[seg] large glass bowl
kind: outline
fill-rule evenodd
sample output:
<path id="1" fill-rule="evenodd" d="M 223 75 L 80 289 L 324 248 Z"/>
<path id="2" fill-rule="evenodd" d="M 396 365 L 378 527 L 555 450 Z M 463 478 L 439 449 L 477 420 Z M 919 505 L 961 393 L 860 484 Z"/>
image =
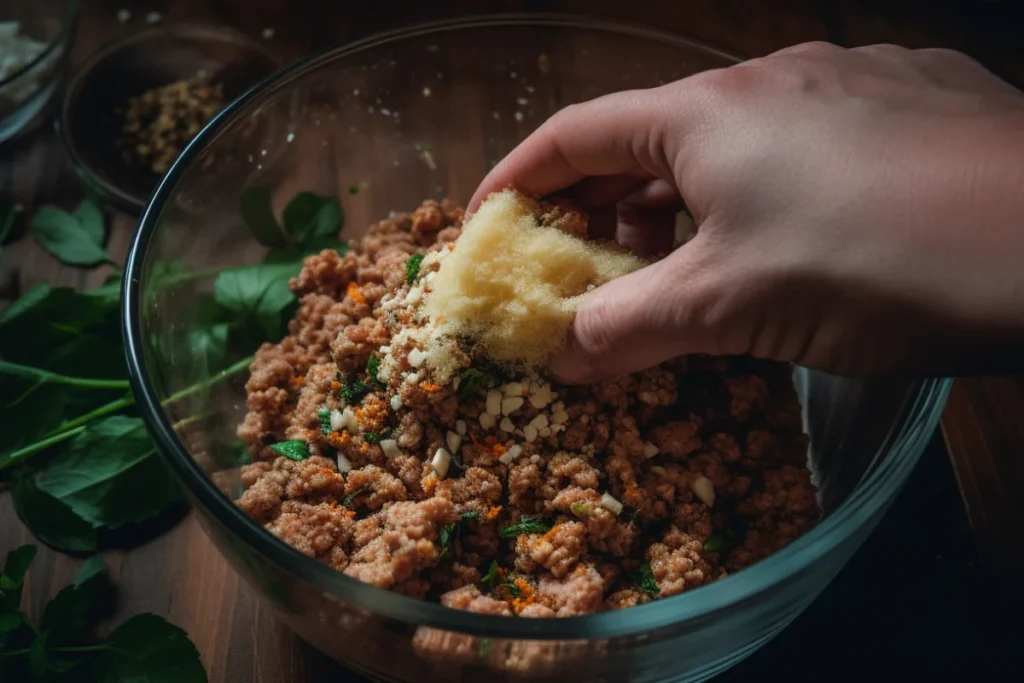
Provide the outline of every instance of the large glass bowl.
<path id="1" fill-rule="evenodd" d="M 238 214 L 242 190 L 253 183 L 271 188 L 276 208 L 300 190 L 340 195 L 346 214 L 345 237 L 358 238 L 369 223 L 398 210 L 411 210 L 429 196 L 466 202 L 486 171 L 547 117 L 563 106 L 620 89 L 648 87 L 737 61 L 735 56 L 692 40 L 645 28 L 552 15 L 515 15 L 422 25 L 351 43 L 288 68 L 236 101 L 201 133 L 167 175 L 145 212 L 128 260 L 124 302 L 125 331 L 134 391 L 160 451 L 187 491 L 211 537 L 233 566 L 267 598 L 295 631 L 341 663 L 376 679 L 403 681 L 477 680 L 697 681 L 714 675 L 753 652 L 793 620 L 839 571 L 878 522 L 908 477 L 936 424 L 949 387 L 945 380 L 853 380 L 794 368 L 811 442 L 810 456 L 826 517 L 809 533 L 763 562 L 706 587 L 636 608 L 569 619 L 513 619 L 452 610 L 364 585 L 304 556 L 252 522 L 231 503 L 240 490 L 234 431 L 245 412 L 244 372 L 217 372 L 237 357 L 215 365 L 195 334 L 205 314 L 200 296 L 210 291 L 217 269 L 259 263 L 267 251 L 251 235 Z M 420 654 L 413 643 L 428 627 L 459 651 L 437 659 Z"/>

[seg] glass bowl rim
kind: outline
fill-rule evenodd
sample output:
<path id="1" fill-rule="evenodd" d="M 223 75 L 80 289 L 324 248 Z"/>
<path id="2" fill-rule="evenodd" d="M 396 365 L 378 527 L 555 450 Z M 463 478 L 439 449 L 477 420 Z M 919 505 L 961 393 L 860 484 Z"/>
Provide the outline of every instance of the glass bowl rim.
<path id="1" fill-rule="evenodd" d="M 44 50 L 34 59 L 4 79 L 0 79 L 0 88 L 7 86 L 29 73 L 39 64 L 49 57 L 58 47 L 70 41 L 77 29 L 79 4 L 77 0 L 63 0 L 67 14 L 58 32 L 49 42 Z"/>
<path id="2" fill-rule="evenodd" d="M 414 37 L 457 30 L 511 26 L 551 26 L 647 38 L 740 62 L 739 56 L 693 38 L 637 24 L 559 13 L 506 13 L 431 21 L 379 33 L 317 52 L 281 70 L 246 91 L 209 122 L 189 144 L 162 179 L 142 215 L 127 257 L 122 292 L 122 326 L 131 385 L 143 418 L 164 459 L 193 496 L 218 523 L 266 559 L 351 606 L 398 621 L 479 636 L 517 640 L 568 640 L 631 636 L 687 622 L 709 619 L 753 600 L 804 572 L 870 521 L 899 491 L 919 458 L 930 432 L 924 423 L 938 416 L 952 381 L 948 379 L 923 379 L 900 438 L 891 443 L 890 456 L 829 515 L 809 532 L 754 566 L 695 590 L 628 609 L 565 618 L 519 619 L 460 611 L 374 587 L 361 582 L 304 555 L 252 521 L 222 493 L 188 453 L 162 409 L 143 361 L 142 278 L 148 248 L 164 209 L 185 170 L 210 141 L 258 101 L 325 64 L 376 47 Z"/>

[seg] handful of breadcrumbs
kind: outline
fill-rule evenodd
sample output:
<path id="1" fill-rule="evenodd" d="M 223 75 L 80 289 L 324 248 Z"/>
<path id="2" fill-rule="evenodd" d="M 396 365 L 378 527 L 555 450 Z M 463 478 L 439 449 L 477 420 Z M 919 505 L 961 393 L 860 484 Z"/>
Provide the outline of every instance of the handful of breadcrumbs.
<path id="1" fill-rule="evenodd" d="M 177 81 L 151 90 L 130 99 L 126 108 L 118 145 L 126 164 L 146 166 L 159 175 L 166 172 L 185 146 L 213 116 L 223 108 L 225 103 L 222 84 L 212 84 L 206 76 L 197 76 Z"/>

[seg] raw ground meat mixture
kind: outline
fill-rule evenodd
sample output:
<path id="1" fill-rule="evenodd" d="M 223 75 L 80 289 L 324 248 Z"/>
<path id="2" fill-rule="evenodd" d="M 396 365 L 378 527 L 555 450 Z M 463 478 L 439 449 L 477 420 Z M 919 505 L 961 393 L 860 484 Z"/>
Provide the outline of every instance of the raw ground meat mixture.
<path id="1" fill-rule="evenodd" d="M 302 298 L 286 339 L 258 349 L 247 385 L 248 414 L 238 431 L 254 459 L 242 472 L 244 491 L 236 504 L 254 520 L 304 554 L 366 583 L 471 612 L 522 617 L 562 617 L 630 607 L 693 589 L 762 560 L 810 529 L 821 515 L 807 465 L 807 438 L 801 430 L 801 413 L 788 367 L 744 358 L 684 357 L 640 373 L 583 387 L 558 386 L 534 370 L 513 370 L 490 363 L 465 342 L 449 350 L 462 369 L 438 382 L 424 349 L 432 328 L 416 313 L 435 272 L 461 233 L 463 210 L 427 200 L 415 212 L 380 221 L 344 257 L 329 249 L 307 259 L 292 287 Z M 550 210 L 540 221 L 579 234 L 585 229 L 585 216 Z"/>

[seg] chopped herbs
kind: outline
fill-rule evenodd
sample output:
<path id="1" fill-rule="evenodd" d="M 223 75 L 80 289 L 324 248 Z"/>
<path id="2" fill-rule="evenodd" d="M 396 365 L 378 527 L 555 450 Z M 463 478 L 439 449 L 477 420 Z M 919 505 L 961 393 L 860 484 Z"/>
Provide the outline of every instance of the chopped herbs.
<path id="1" fill-rule="evenodd" d="M 570 509 L 573 514 L 579 517 L 587 517 L 591 515 L 593 511 L 593 507 L 580 501 L 570 504 Z"/>
<path id="2" fill-rule="evenodd" d="M 504 583 L 499 586 L 499 589 L 505 589 L 513 598 L 517 598 L 521 597 L 521 590 L 518 586 L 513 583 Z"/>
<path id="3" fill-rule="evenodd" d="M 452 538 L 456 535 L 456 531 L 458 523 L 455 522 L 444 525 L 440 530 L 439 539 L 441 547 L 440 557 L 442 557 L 446 555 L 449 549 Z"/>
<path id="4" fill-rule="evenodd" d="M 378 384 L 384 384 L 379 380 L 378 376 L 380 361 L 376 354 L 371 354 L 367 364 L 367 374 L 372 381 Z"/>
<path id="5" fill-rule="evenodd" d="M 725 549 L 730 545 L 730 541 L 725 534 L 713 534 L 704 544 L 703 549 L 708 552 L 716 552 Z"/>
<path id="6" fill-rule="evenodd" d="M 492 560 L 490 564 L 488 572 L 481 578 L 481 584 L 486 587 L 493 583 L 497 579 L 498 565 L 497 560 Z"/>
<path id="7" fill-rule="evenodd" d="M 492 645 L 492 640 L 488 638 L 481 639 L 478 648 L 478 654 L 480 658 L 487 658 L 490 652 Z"/>
<path id="8" fill-rule="evenodd" d="M 522 534 L 528 534 L 545 533 L 550 530 L 550 526 L 541 515 L 523 515 L 519 523 L 505 528 L 501 530 L 499 535 L 503 538 L 512 538 Z"/>
<path id="9" fill-rule="evenodd" d="M 319 409 L 318 414 L 321 430 L 326 436 L 332 432 L 331 425 L 331 410 L 326 406 L 324 406 Z"/>
<path id="10" fill-rule="evenodd" d="M 652 597 L 657 597 L 660 593 L 660 589 L 654 577 L 649 563 L 645 563 L 640 569 L 634 577 L 634 585 L 640 590 L 646 593 Z"/>
<path id="11" fill-rule="evenodd" d="M 340 390 L 341 395 L 349 405 L 358 405 L 371 391 L 370 387 L 360 379 L 343 386 Z"/>
<path id="12" fill-rule="evenodd" d="M 474 368 L 469 368 L 464 371 L 460 377 L 458 391 L 461 396 L 467 396 L 473 393 L 482 385 L 484 377 L 480 371 Z"/>
<path id="13" fill-rule="evenodd" d="M 310 456 L 308 444 L 304 441 L 298 440 L 289 440 L 276 443 L 271 445 L 270 449 L 276 453 L 295 461 L 301 461 L 306 459 Z"/>
<path id="14" fill-rule="evenodd" d="M 393 431 L 392 429 L 378 434 L 374 432 L 367 432 L 363 434 L 363 439 L 368 443 L 376 445 L 380 443 L 381 441 L 390 437 Z"/>
<path id="15" fill-rule="evenodd" d="M 355 499 L 364 494 L 369 493 L 369 489 L 365 488 L 361 488 L 348 495 L 341 501 L 343 506 L 349 506 Z"/>
<path id="16" fill-rule="evenodd" d="M 406 281 L 410 286 L 415 281 L 420 269 L 420 266 L 425 256 L 421 254 L 413 254 L 408 260 L 406 264 Z"/>
<path id="17" fill-rule="evenodd" d="M 480 514 L 479 511 L 469 511 L 462 513 L 462 521 L 471 520 L 477 520 Z"/>

